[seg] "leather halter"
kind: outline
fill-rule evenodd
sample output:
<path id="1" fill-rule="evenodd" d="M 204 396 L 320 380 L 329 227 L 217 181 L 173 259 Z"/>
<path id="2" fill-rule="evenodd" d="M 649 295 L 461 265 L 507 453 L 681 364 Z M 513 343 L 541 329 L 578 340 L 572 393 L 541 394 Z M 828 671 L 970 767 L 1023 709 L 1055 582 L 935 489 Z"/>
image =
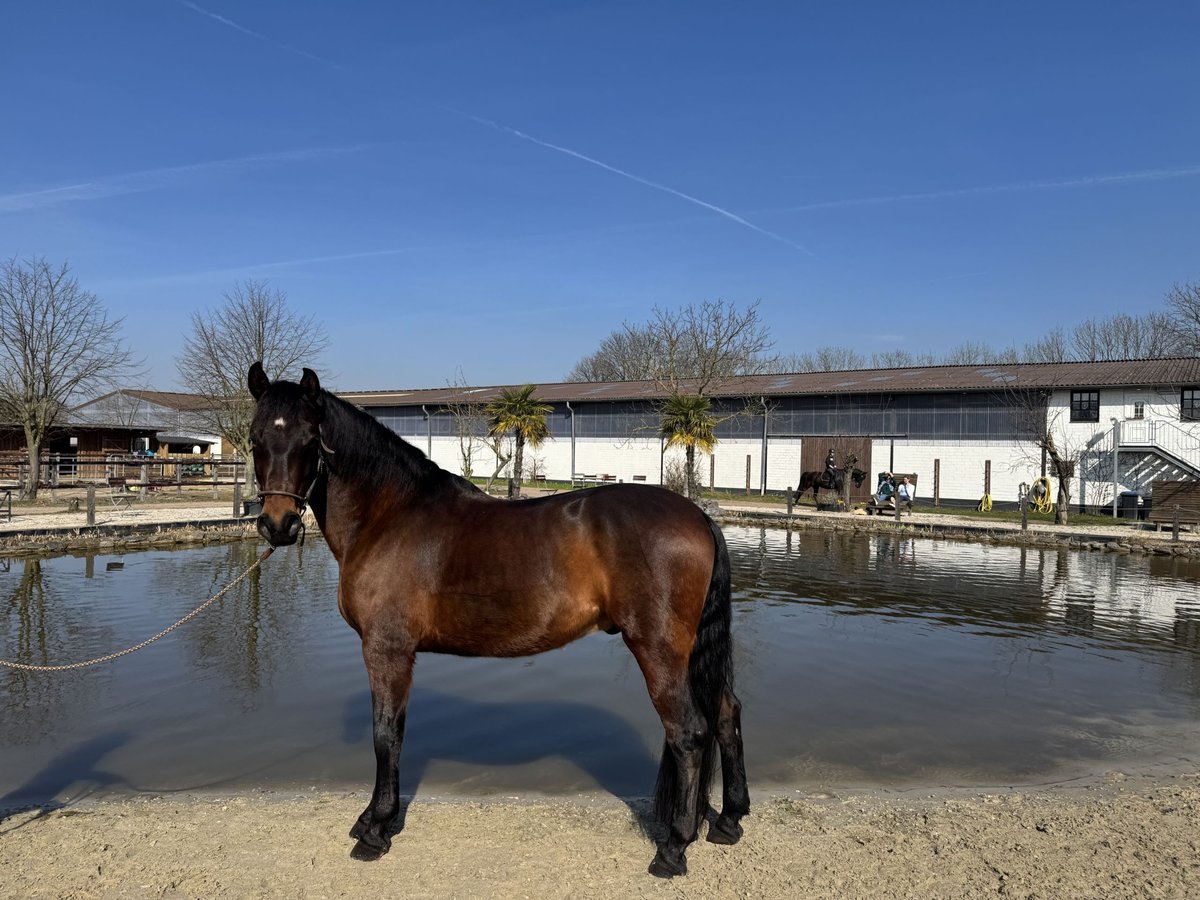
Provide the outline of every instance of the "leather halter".
<path id="1" fill-rule="evenodd" d="M 261 504 L 267 496 L 287 496 L 297 501 L 300 520 L 300 529 L 299 544 L 303 546 L 306 530 L 303 515 L 313 492 L 323 472 L 329 469 L 326 459 L 326 455 L 333 456 L 336 452 L 328 447 L 324 441 L 322 432 L 318 427 L 318 455 L 317 472 L 312 481 L 303 495 L 289 491 L 279 490 L 259 490 L 258 499 Z"/>

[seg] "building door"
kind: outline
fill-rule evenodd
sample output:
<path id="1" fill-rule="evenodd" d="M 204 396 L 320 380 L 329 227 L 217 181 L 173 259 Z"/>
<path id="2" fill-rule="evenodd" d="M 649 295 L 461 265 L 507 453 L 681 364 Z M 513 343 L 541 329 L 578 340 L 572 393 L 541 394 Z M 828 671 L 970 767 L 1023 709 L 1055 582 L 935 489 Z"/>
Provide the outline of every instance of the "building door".
<path id="1" fill-rule="evenodd" d="M 1125 393 L 1124 402 L 1124 420 L 1121 427 L 1121 443 L 1141 445 L 1149 443 L 1151 438 L 1150 422 L 1147 418 L 1148 397 L 1146 393 Z"/>

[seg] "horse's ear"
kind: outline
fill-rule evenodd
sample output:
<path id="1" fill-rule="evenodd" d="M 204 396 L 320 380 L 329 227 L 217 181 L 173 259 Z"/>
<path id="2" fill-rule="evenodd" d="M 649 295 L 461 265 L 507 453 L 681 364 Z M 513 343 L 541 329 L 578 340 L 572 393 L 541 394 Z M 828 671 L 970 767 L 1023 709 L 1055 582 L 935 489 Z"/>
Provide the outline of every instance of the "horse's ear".
<path id="1" fill-rule="evenodd" d="M 259 400 L 269 387 L 270 382 L 262 366 L 261 361 L 256 361 L 250 367 L 248 372 L 247 383 L 251 394 L 255 400 Z"/>
<path id="2" fill-rule="evenodd" d="M 305 397 L 307 399 L 315 404 L 318 400 L 321 390 L 318 376 L 312 369 L 304 368 L 300 384 Z"/>

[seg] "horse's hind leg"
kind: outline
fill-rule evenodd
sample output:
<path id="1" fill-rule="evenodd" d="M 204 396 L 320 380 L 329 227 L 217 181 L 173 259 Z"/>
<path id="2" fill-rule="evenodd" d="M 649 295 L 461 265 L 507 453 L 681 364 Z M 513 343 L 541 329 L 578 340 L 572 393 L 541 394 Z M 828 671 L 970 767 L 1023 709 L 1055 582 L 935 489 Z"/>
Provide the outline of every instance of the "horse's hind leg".
<path id="1" fill-rule="evenodd" d="M 656 790 L 656 816 L 668 830 L 665 840 L 661 840 L 648 872 L 660 878 L 686 874 L 686 847 L 697 838 L 699 824 L 707 807 L 706 799 L 701 807 L 701 773 L 703 750 L 711 738 L 705 719 L 693 701 L 688 681 L 688 655 L 658 641 L 639 641 L 626 636 L 626 641 L 638 662 L 646 681 L 651 700 L 664 725 L 665 741 Z"/>
<path id="2" fill-rule="evenodd" d="M 399 759 L 404 733 L 407 703 L 411 683 L 414 653 L 370 644 L 364 639 L 363 649 L 372 695 L 373 725 L 373 741 L 376 759 L 376 781 L 370 802 L 350 831 L 350 837 L 358 840 L 350 854 L 354 859 L 368 861 L 377 859 L 390 849 L 392 835 L 400 813 L 399 782 Z"/>
<path id="3" fill-rule="evenodd" d="M 709 842 L 721 844 L 735 844 L 742 835 L 740 820 L 750 809 L 748 787 L 745 770 L 741 724 L 741 703 L 731 689 L 725 689 L 722 694 L 717 726 L 717 738 L 721 754 L 723 803 L 721 812 L 710 826 L 706 838 Z"/>

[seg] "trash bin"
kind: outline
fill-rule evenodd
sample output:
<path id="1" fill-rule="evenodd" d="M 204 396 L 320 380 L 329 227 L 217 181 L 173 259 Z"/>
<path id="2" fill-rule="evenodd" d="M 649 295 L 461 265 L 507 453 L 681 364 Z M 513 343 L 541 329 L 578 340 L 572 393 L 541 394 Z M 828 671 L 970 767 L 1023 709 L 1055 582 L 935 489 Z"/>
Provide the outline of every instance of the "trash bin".
<path id="1" fill-rule="evenodd" d="M 1118 514 L 1118 518 L 1131 519 L 1137 519 L 1140 496 L 1135 492 L 1123 492 L 1119 495 Z"/>

